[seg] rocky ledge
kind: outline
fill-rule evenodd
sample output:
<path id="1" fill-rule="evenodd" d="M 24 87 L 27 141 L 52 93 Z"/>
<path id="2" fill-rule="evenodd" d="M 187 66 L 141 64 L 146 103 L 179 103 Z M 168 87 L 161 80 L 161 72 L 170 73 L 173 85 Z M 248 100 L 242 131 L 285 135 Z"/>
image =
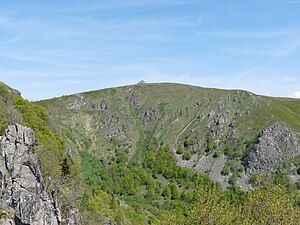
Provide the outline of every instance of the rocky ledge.
<path id="1" fill-rule="evenodd" d="M 56 205 L 55 201 L 51 200 L 47 194 L 42 176 L 40 162 L 33 151 L 33 147 L 37 145 L 37 140 L 33 130 L 17 124 L 9 126 L 4 135 L 0 139 L 0 224 L 9 225 L 56 225 L 60 224 L 60 212 Z"/>

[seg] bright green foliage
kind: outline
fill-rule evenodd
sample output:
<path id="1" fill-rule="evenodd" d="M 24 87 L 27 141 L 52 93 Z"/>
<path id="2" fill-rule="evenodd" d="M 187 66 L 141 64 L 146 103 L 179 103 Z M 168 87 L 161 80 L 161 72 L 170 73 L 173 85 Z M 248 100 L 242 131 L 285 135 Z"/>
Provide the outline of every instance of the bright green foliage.
<path id="1" fill-rule="evenodd" d="M 215 151 L 214 155 L 213 153 L 213 158 L 218 158 L 221 154 L 221 152 L 219 151 Z"/>
<path id="2" fill-rule="evenodd" d="M 195 194 L 195 202 L 189 207 L 187 215 L 182 214 L 184 213 L 176 208 L 163 210 L 160 213 L 161 224 L 187 224 L 185 225 L 212 224 L 221 225 L 226 224 L 230 225 L 241 224 L 256 224 L 260 225 L 275 224 L 300 224 L 299 207 L 294 202 L 290 200 L 288 196 L 281 188 L 274 186 L 268 187 L 246 193 L 246 197 L 242 205 L 234 205 L 229 201 L 222 198 L 223 193 L 215 189 L 211 189 L 210 191 L 199 189 Z"/>
<path id="3" fill-rule="evenodd" d="M 230 178 L 228 182 L 229 184 L 233 185 L 237 184 L 236 183 L 238 175 L 237 174 L 233 174 Z"/>
<path id="4" fill-rule="evenodd" d="M 8 118 L 7 114 L 8 114 L 6 106 L 4 102 L 0 101 L 0 135 L 3 134 L 5 129 L 7 128 L 8 124 Z"/>
<path id="5" fill-rule="evenodd" d="M 160 224 L 236 224 L 238 220 L 238 224 L 268 224 L 268 219 L 274 224 L 280 220 L 284 224 L 296 224 L 300 221 L 296 212 L 298 208 L 285 191 L 275 186 L 270 187 L 248 192 L 244 192 L 234 185 L 235 181 L 231 181 L 232 185 L 228 191 L 222 192 L 220 186 L 212 182 L 209 178 L 189 169 L 182 168 L 176 165 L 174 157 L 170 150 L 169 146 L 162 146 L 158 149 L 154 149 L 150 147 L 145 157 L 144 163 L 140 166 L 127 165 L 127 167 L 123 167 L 123 161 L 126 160 L 126 156 L 120 158 L 124 160 L 118 160 L 110 165 L 101 160 L 93 160 L 96 158 L 89 156 L 85 156 L 82 161 L 88 185 L 87 190 L 102 189 L 102 191 L 86 196 L 83 210 L 86 216 L 91 223 L 100 222 L 99 218 L 109 218 L 113 221 L 120 220 L 124 224 L 128 224 L 132 223 L 137 224 L 147 221 L 155 221 Z M 131 206 L 126 209 L 114 203 L 118 199 L 122 199 Z M 103 191 L 117 198 L 107 198 Z M 108 199 L 107 203 L 103 203 L 103 199 Z M 157 208 L 159 213 L 156 221 Z M 159 200 L 160 204 L 152 199 Z M 292 211 L 286 211 L 286 207 Z M 131 208 L 131 214 L 127 211 Z M 254 223 L 257 219 L 260 223 Z M 135 215 L 132 218 L 128 215 Z M 234 175 L 232 179 L 237 179 Z M 140 218 L 139 223 L 136 218 Z M 274 208 L 274 212 L 270 213 Z M 266 217 L 270 214 L 270 218 Z M 116 158 L 119 158 L 117 153 Z"/>
<path id="6" fill-rule="evenodd" d="M 182 158 L 185 160 L 190 160 L 192 156 L 192 155 L 189 151 L 185 151 Z"/>
<path id="7" fill-rule="evenodd" d="M 167 185 L 164 190 L 162 194 L 166 199 L 171 199 L 172 193 L 171 195 L 171 190 L 169 185 Z"/>
<path id="8" fill-rule="evenodd" d="M 23 99 L 19 96 L 16 96 L 13 100 L 13 104 L 15 108 L 20 114 L 22 119 L 21 123 L 33 129 L 37 136 L 40 145 L 36 149 L 40 158 L 42 162 L 42 167 L 44 172 L 48 175 L 55 179 L 59 179 L 61 175 L 61 167 L 62 161 L 65 157 L 64 142 L 61 136 L 53 132 L 49 128 L 48 119 L 48 115 L 46 111 L 40 106 Z"/>
<path id="9" fill-rule="evenodd" d="M 118 224 L 145 224 L 147 221 L 147 217 L 136 213 L 134 209 L 130 207 L 122 207 L 120 200 L 119 200 L 113 196 L 106 193 L 98 189 L 93 189 L 91 190 L 89 186 L 82 198 L 81 210 L 84 216 L 85 220 L 85 224 L 102 224 L 106 221 L 116 222 Z"/>
<path id="10" fill-rule="evenodd" d="M 263 182 L 263 178 L 261 174 L 256 173 L 254 174 L 250 177 L 250 183 L 254 186 L 258 186 L 262 184 Z"/>
<path id="11" fill-rule="evenodd" d="M 176 153 L 181 155 L 184 151 L 184 148 L 180 146 L 176 148 Z"/>
<path id="12" fill-rule="evenodd" d="M 230 171 L 230 167 L 227 165 L 225 165 L 222 170 L 221 173 L 221 174 L 225 176 L 228 175 L 229 175 Z"/>
<path id="13" fill-rule="evenodd" d="M 10 99 L 10 95 L 7 86 L 0 82 L 0 134 L 1 136 L 7 127 L 9 122 L 9 118 L 8 105 Z"/>
<path id="14" fill-rule="evenodd" d="M 186 137 L 185 141 L 184 142 L 184 147 L 186 148 L 192 144 L 191 141 L 190 137 Z"/>
<path id="15" fill-rule="evenodd" d="M 269 187 L 265 187 L 255 191 L 248 192 L 248 201 L 242 209 L 242 220 L 247 224 L 300 224 L 299 208 L 280 187 L 274 186 Z"/>
<path id="16" fill-rule="evenodd" d="M 99 189 L 126 201 L 132 207 L 142 215 L 146 215 L 149 220 L 155 218 L 157 207 L 161 207 L 165 200 L 174 201 L 172 202 L 183 201 L 184 206 L 188 201 L 193 201 L 194 197 L 193 193 L 187 192 L 181 196 L 181 188 L 186 189 L 191 188 L 193 189 L 199 186 L 207 186 L 208 189 L 215 184 L 207 177 L 189 169 L 183 168 L 178 166 L 172 153 L 169 145 L 161 146 L 157 149 L 154 148 L 155 145 L 151 145 L 145 156 L 144 164 L 140 165 L 132 164 L 125 165 L 127 155 L 120 158 L 123 160 L 117 160 L 122 153 L 118 152 L 115 157 L 115 161 L 109 164 L 104 160 L 97 160 L 90 155 L 82 155 L 82 166 L 85 178 L 88 185 L 87 189 Z M 158 202 L 161 202 L 158 206 Z M 168 183 L 165 182 L 172 181 Z"/>
<path id="17" fill-rule="evenodd" d="M 1 82 L 0 83 L 0 96 L 4 99 L 10 98 L 9 97 L 10 94 L 7 86 Z"/>
<path id="18" fill-rule="evenodd" d="M 180 192 L 176 184 L 172 184 L 170 185 L 171 197 L 173 200 L 180 199 Z"/>

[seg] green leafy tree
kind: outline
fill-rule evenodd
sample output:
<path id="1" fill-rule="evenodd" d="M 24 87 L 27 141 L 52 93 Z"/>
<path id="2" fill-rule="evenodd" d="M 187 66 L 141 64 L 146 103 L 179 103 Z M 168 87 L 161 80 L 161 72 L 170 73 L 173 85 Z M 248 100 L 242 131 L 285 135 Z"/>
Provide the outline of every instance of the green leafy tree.
<path id="1" fill-rule="evenodd" d="M 180 199 L 180 192 L 176 184 L 172 184 L 171 186 L 170 184 L 171 196 L 173 197 L 171 197 L 173 200 L 178 199 Z"/>
<path id="2" fill-rule="evenodd" d="M 171 186 L 167 185 L 164 190 L 163 192 L 163 196 L 167 199 L 171 199 L 172 195 L 170 188 L 170 187 Z"/>

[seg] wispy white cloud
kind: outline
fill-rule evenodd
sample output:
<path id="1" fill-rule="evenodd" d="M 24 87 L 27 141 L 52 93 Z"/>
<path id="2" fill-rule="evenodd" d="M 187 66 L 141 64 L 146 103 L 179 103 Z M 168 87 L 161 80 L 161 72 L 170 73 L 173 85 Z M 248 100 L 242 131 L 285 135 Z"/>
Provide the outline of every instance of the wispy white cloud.
<path id="1" fill-rule="evenodd" d="M 268 38 L 281 37 L 291 35 L 291 31 L 287 30 L 283 30 L 265 31 L 260 31 L 254 30 L 250 31 L 230 30 L 221 30 L 217 31 L 204 31 L 196 32 L 196 35 L 199 36 L 214 36 L 224 38 L 240 38 L 251 39 Z"/>
<path id="2" fill-rule="evenodd" d="M 298 98 L 300 98 L 300 91 L 296 91 L 296 93 L 295 91 L 291 97 Z"/>

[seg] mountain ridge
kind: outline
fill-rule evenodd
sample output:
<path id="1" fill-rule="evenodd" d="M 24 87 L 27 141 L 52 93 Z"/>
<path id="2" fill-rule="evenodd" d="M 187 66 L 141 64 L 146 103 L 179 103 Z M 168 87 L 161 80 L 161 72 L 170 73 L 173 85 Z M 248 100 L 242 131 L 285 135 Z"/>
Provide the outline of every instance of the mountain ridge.
<path id="1" fill-rule="evenodd" d="M 33 128 L 41 145 L 35 150 L 42 163 L 42 171 L 48 191 L 56 191 L 63 224 L 67 223 L 67 218 L 72 218 L 72 224 L 115 224 L 196 224 L 214 221 L 214 224 L 235 224 L 237 220 L 250 224 L 259 220 L 259 224 L 282 221 L 291 224 L 297 224 L 300 220 L 296 213 L 298 209 L 295 203 L 299 201 L 300 136 L 300 100 L 292 99 L 282 99 L 256 95 L 247 91 L 214 89 L 170 83 L 152 84 L 139 84 L 81 93 L 35 102 L 27 102 L 19 95 L 7 95 L 7 90 L 0 87 L 0 102 L 3 106 L 0 116 L 7 121 L 3 126 L 14 123 L 20 123 Z M 6 110 L 9 106 L 15 116 L 10 118 Z M 256 208 L 265 203 L 263 212 L 256 212 Z M 262 202 L 261 196 L 268 196 L 268 202 Z M 218 213 L 221 209 L 225 212 L 223 216 Z"/>
<path id="2" fill-rule="evenodd" d="M 231 139 L 240 139 L 241 133 L 247 133 L 248 138 L 253 133 L 248 141 L 254 140 L 263 129 L 277 122 L 285 121 L 292 129 L 295 133 L 299 133 L 300 129 L 300 123 L 299 116 L 290 105 L 286 104 L 288 100 L 298 104 L 300 109 L 300 101 L 292 99 L 279 99 L 256 95 L 250 92 L 238 90 L 228 90 L 205 88 L 194 86 L 169 83 L 152 84 L 144 83 L 142 84 L 132 85 L 109 89 L 80 93 L 76 94 L 39 102 L 47 108 L 51 103 L 58 104 L 59 101 L 63 101 L 67 105 L 60 105 L 58 108 L 63 112 L 72 111 L 81 114 L 83 120 L 90 122 L 82 127 L 87 132 L 91 132 L 93 119 L 99 111 L 109 111 L 109 115 L 99 113 L 103 116 L 107 116 L 106 121 L 102 122 L 110 137 L 116 137 L 126 139 L 129 135 L 125 128 L 131 128 L 132 135 L 141 137 L 147 135 L 152 132 L 155 137 L 163 140 L 175 147 L 187 146 L 191 153 L 202 148 L 202 152 L 207 151 L 207 145 L 221 145 L 226 135 L 230 135 Z M 199 131 L 199 129 L 205 132 L 205 136 L 209 135 L 212 143 L 206 144 L 202 142 L 208 142 L 207 137 L 203 138 L 201 144 L 201 137 L 196 135 L 193 141 L 184 139 L 191 139 L 193 135 L 193 130 Z M 95 137 L 89 137 L 92 147 L 97 145 Z M 135 131 L 139 129 L 147 132 L 140 135 Z M 116 107 L 110 111 L 109 108 L 113 101 Z M 116 130 L 111 130 L 108 126 L 116 125 Z M 116 112 L 124 110 L 124 117 Z M 183 119 L 181 126 L 172 126 L 172 124 L 180 123 Z M 122 124 L 126 119 L 131 121 L 129 126 L 126 122 Z M 245 132 L 250 127 L 256 131 Z M 133 138 L 133 145 L 138 143 L 137 139 Z M 243 124 L 248 121 L 249 125 L 247 129 Z M 102 130 L 101 126 L 97 128 L 94 127 L 94 133 L 98 129 Z M 129 153 L 135 154 L 140 153 L 133 150 L 131 153 L 129 149 Z M 229 134 L 230 129 L 238 134 Z M 189 144 L 184 144 L 185 141 L 194 142 Z M 213 148 L 224 148 L 221 146 L 216 146 Z M 91 112 L 93 117 L 88 117 Z M 280 113 L 283 109 L 285 114 Z M 176 104 L 181 106 L 175 108 Z M 168 107 L 171 108 L 167 114 Z M 190 104 L 184 99 L 187 98 Z M 131 124 L 135 124 L 134 129 Z M 176 132 L 172 132 L 175 128 Z"/>

